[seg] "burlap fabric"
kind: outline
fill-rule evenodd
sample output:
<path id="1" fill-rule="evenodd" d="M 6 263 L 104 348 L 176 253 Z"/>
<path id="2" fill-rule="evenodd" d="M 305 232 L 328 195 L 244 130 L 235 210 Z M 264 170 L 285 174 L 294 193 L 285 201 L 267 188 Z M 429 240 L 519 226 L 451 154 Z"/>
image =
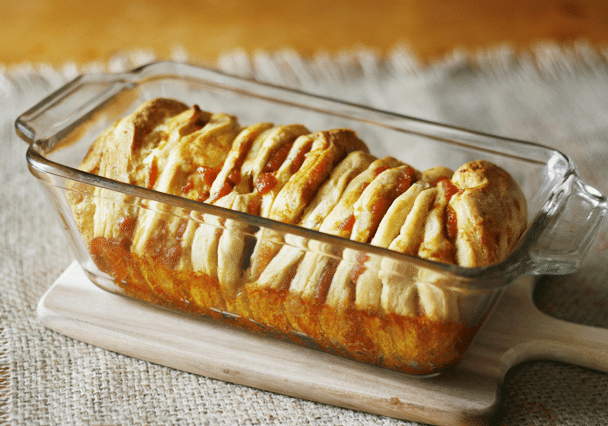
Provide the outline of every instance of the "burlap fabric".
<path id="1" fill-rule="evenodd" d="M 13 124 L 16 117 L 53 90 L 80 73 L 120 71 L 155 59 L 153 53 L 135 52 L 103 64 L 69 65 L 59 68 L 31 65 L 0 69 L 0 419 L 10 424 L 132 424 L 408 424 L 400 421 L 278 395 L 180 372 L 89 346 L 44 329 L 36 319 L 35 310 L 38 299 L 73 259 L 41 188 L 29 172 L 25 160 L 26 144 L 15 135 Z M 247 55 L 233 51 L 211 65 L 228 72 L 489 133 L 538 142 L 558 148 L 575 159 L 584 180 L 608 195 L 608 60 L 605 53 L 581 44 L 569 50 L 543 44 L 532 55 L 515 54 L 507 48 L 475 55 L 457 53 L 430 65 L 419 65 L 406 49 L 395 49 L 389 57 L 382 60 L 369 51 L 352 51 L 333 56 L 321 54 L 305 59 L 290 51 Z M 608 424 L 608 374 L 541 360 L 518 366 L 510 372 L 503 387 L 502 402 L 495 419 L 495 424 L 569 424 L 592 425 Z M 566 320 L 608 328 L 608 235 L 605 227 L 580 270 L 569 276 L 545 278 L 539 284 L 537 302 L 542 310 Z M 196 62 L 183 52 L 176 51 L 175 59 Z"/>

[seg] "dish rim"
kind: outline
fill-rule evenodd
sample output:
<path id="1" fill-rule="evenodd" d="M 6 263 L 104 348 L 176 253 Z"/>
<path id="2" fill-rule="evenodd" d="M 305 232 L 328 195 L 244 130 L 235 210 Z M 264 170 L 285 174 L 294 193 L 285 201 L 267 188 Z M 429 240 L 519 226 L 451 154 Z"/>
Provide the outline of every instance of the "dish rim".
<path id="1" fill-rule="evenodd" d="M 530 253 L 568 196 L 566 187 L 577 177 L 576 167 L 568 156 L 557 150 L 537 143 L 502 137 L 396 113 L 329 97 L 236 76 L 196 65 L 167 61 L 159 61 L 144 65 L 123 73 L 82 75 L 68 83 L 17 118 L 15 128 L 20 137 L 30 144 L 25 156 L 31 172 L 42 181 L 48 181 L 47 174 L 109 190 L 127 195 L 159 202 L 188 211 L 215 215 L 290 234 L 403 262 L 441 274 L 454 280 L 448 287 L 472 291 L 486 291 L 501 288 L 520 276 L 534 272 L 535 263 Z M 432 129 L 442 129 L 472 137 L 467 146 L 481 152 L 489 149 L 475 144 L 475 138 L 490 138 L 518 147 L 523 151 L 533 149 L 566 166 L 560 176 L 555 177 L 548 198 L 539 210 L 533 215 L 519 241 L 506 259 L 490 266 L 470 268 L 433 261 L 305 228 L 219 207 L 94 175 L 54 161 L 45 157 L 47 147 L 71 134 L 120 93 L 152 79 L 165 78 L 192 79 L 206 84 L 284 104 L 288 95 L 301 99 L 308 99 L 318 104 L 340 106 L 349 111 L 383 118 L 385 124 L 335 112 L 331 114 L 377 126 L 390 127 L 385 122 L 396 121 L 414 125 L 414 131 L 400 127 L 394 129 L 416 135 L 415 126 L 428 127 L 427 133 L 418 134 L 462 146 L 461 142 L 439 138 L 431 134 Z M 108 84 L 108 89 L 93 100 L 96 104 L 71 116 L 46 133 L 37 130 L 35 121 L 45 110 L 63 99 L 84 84 Z M 550 163 L 528 157 L 506 154 L 496 149 L 493 154 L 546 165 Z M 323 113 L 330 112 L 291 100 L 293 106 Z M 606 204 L 606 198 L 595 190 L 598 203 Z M 280 94 L 285 97 L 278 100 L 276 94 Z M 267 93 L 264 97 L 255 91 Z M 238 86 L 228 84 L 237 82 Z"/>

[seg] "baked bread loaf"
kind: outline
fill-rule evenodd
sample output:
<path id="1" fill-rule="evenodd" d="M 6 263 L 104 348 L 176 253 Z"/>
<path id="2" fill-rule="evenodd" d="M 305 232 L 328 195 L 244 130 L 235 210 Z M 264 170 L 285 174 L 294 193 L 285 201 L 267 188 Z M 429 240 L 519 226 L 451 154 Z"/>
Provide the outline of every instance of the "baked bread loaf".
<path id="1" fill-rule="evenodd" d="M 481 160 L 470 162 L 453 171 L 440 166 L 423 172 L 392 157 L 375 158 L 352 130 L 342 129 L 312 132 L 301 125 L 275 125 L 267 122 L 242 127 L 235 116 L 207 112 L 171 99 L 153 99 L 105 131 L 92 146 L 79 169 L 111 179 L 290 224 L 435 261 L 469 267 L 488 266 L 507 258 L 527 225 L 526 198 L 512 177 L 497 165 Z M 183 212 L 174 207 L 74 182 L 68 196 L 78 226 L 95 264 L 132 297 L 189 313 L 204 314 L 251 329 L 262 331 L 361 361 L 415 374 L 427 374 L 456 362 L 475 331 L 461 313 L 460 293 L 451 288 L 442 276 L 388 257 L 370 256 L 350 248 L 340 248 L 219 217 Z"/>

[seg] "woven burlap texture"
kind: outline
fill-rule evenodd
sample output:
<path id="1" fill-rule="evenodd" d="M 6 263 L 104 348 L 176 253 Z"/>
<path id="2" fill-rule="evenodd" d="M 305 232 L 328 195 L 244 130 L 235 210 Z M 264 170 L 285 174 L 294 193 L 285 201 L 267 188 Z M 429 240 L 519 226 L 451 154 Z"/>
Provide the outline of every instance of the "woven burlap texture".
<path id="1" fill-rule="evenodd" d="M 58 68 L 30 64 L 0 69 L 0 195 L 2 204 L 0 222 L 0 420 L 12 424 L 48 425 L 65 424 L 332 424 L 409 424 L 401 421 L 291 398 L 184 373 L 96 348 L 44 329 L 36 319 L 36 304 L 42 295 L 73 259 L 50 205 L 35 178 L 29 173 L 25 159 L 26 144 L 17 137 L 13 127 L 15 118 L 55 89 L 81 73 L 122 71 L 155 60 L 152 52 L 134 52 L 116 57 L 107 63 L 69 64 Z M 235 74 L 418 117 L 503 136 L 537 142 L 560 149 L 573 158 L 584 181 L 608 195 L 608 61 L 605 54 L 582 43 L 570 48 L 540 45 L 530 54 L 516 53 L 506 47 L 480 53 L 458 52 L 429 65 L 419 64 L 406 48 L 395 48 L 386 59 L 364 49 L 304 58 L 291 50 L 250 55 L 237 51 L 228 53 L 210 66 Z M 503 386 L 502 402 L 495 419 L 496 424 L 608 424 L 608 374 L 540 360 L 513 368 Z M 537 303 L 542 310 L 566 320 L 608 328 L 607 231 L 603 229 L 580 270 L 568 276 L 543 278 L 537 288 Z M 174 60 L 197 62 L 182 51 L 176 50 Z"/>

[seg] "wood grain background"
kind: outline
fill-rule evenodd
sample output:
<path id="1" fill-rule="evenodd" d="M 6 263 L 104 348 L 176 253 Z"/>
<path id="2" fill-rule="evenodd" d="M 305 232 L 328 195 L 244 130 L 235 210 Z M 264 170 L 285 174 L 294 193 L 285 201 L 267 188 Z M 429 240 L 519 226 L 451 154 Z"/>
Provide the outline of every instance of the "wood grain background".
<path id="1" fill-rule="evenodd" d="M 69 0 L 30 1 L 5 0 L 0 2 L 0 64 L 14 64 L 26 61 L 35 63 L 42 62 L 58 65 L 68 61 L 82 62 L 103 61 L 122 51 L 148 49 L 161 58 L 168 58 L 176 47 L 184 48 L 193 59 L 212 62 L 221 53 L 239 48 L 252 52 L 258 49 L 270 50 L 291 47 L 307 56 L 323 50 L 331 53 L 360 46 L 376 49 L 382 55 L 398 45 L 406 45 L 423 62 L 442 57 L 459 47 L 472 51 L 505 45 L 524 50 L 545 40 L 567 45 L 582 40 L 603 48 L 608 42 L 608 3 L 604 0 L 441 0 L 294 0 L 288 1 L 266 0 L 179 0 L 131 1 L 105 0 L 92 2 Z"/>

